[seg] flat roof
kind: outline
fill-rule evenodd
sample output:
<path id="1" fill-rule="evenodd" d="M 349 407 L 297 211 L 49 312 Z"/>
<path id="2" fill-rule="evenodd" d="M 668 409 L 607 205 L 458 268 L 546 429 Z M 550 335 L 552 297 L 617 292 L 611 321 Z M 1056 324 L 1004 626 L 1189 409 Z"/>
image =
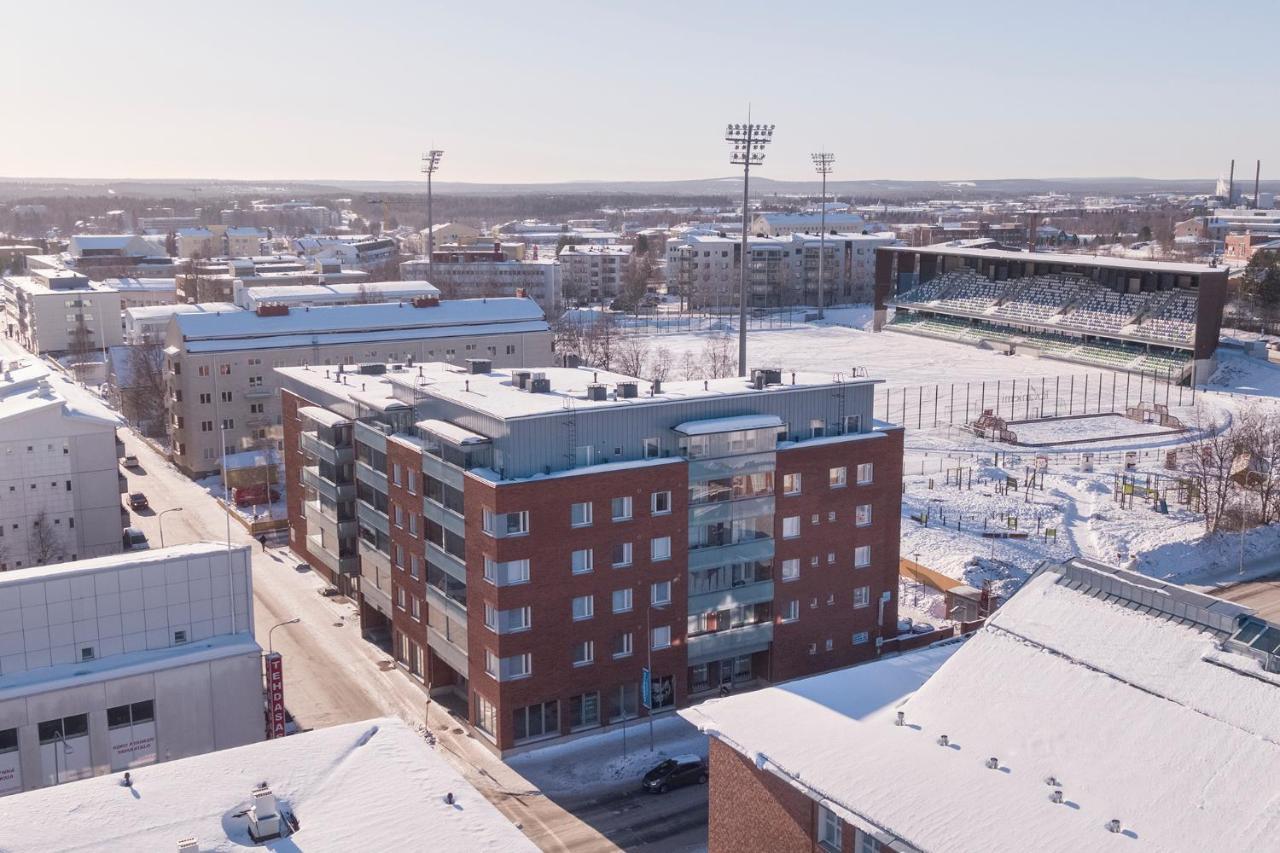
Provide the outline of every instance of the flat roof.
<path id="1" fill-rule="evenodd" d="M 1280 675 L 1268 674 L 1253 658 L 1221 650 L 1222 631 L 1244 608 L 1130 573 L 1077 562 L 1037 573 L 966 643 L 882 660 L 684 709 L 683 716 L 748 759 L 826 805 L 855 826 L 908 849 L 1014 851 L 1262 849 L 1273 846 L 1280 828 L 1273 784 L 1254 782 L 1280 777 Z M 1054 789 L 1063 790 L 1064 803 L 1050 801 Z M 1107 831 L 1111 819 L 1120 821 L 1121 833 Z M 893 724 L 899 710 L 906 725 Z"/>
<path id="2" fill-rule="evenodd" d="M 881 250 L 903 253 L 928 254 L 960 257 L 997 259 L 1048 264 L 1176 273 L 1198 275 L 1207 273 L 1226 272 L 1226 267 L 1215 267 L 1205 264 L 1181 263 L 1080 254 L 1047 252 L 1027 252 L 999 249 L 984 249 L 935 245 L 920 247 L 898 246 L 885 247 Z"/>
<path id="3" fill-rule="evenodd" d="M 248 545 L 236 545 L 229 549 L 225 543 L 213 542 L 202 542 L 114 554 L 54 564 L 16 569 L 0 572 L 0 588 L 53 578 L 69 577 L 117 568 L 141 567 L 150 564 L 159 563 L 178 558 L 190 558 L 230 552 L 235 553 L 248 552 Z"/>
<path id="4" fill-rule="evenodd" d="M 131 769 L 132 788 L 123 787 L 116 773 L 0 798 L 0 819 L 6 847 L 31 853 L 71 851 L 174 850 L 180 839 L 195 837 L 201 850 L 253 849 L 242 812 L 250 805 L 251 792 L 264 782 L 299 826 L 291 835 L 260 849 L 294 849 L 317 853 L 420 848 L 433 850 L 531 853 L 538 848 L 450 765 L 442 753 L 399 719 L 385 718 L 337 726 L 187 758 Z"/>
<path id="5" fill-rule="evenodd" d="M 146 320 L 171 317 L 177 314 L 202 313 L 235 312 L 245 310 L 233 304 L 220 302 L 208 303 L 176 303 L 126 308 L 124 313 L 135 320 Z"/>

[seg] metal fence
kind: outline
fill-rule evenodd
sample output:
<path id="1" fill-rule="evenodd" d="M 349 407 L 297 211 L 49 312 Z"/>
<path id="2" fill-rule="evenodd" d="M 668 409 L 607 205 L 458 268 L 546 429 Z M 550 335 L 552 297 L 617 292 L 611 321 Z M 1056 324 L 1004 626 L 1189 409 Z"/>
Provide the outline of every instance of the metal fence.
<path id="1" fill-rule="evenodd" d="M 608 323 L 615 334 L 642 336 L 705 333 L 737 334 L 739 324 L 737 312 L 695 311 L 631 314 L 611 311 L 570 311 L 563 315 L 559 322 L 576 326 L 581 334 L 603 323 Z M 747 315 L 747 330 L 788 329 L 803 323 L 807 313 L 797 309 L 754 309 Z"/>
<path id="2" fill-rule="evenodd" d="M 964 425 L 972 422 L 988 410 L 998 417 L 1013 421 L 1095 414 L 1123 413 L 1128 407 L 1144 403 L 1178 406 L 1195 404 L 1196 388 L 1179 385 L 1170 374 L 1101 372 L 1097 374 L 1079 374 L 877 389 L 874 415 L 881 420 L 917 429 Z"/>

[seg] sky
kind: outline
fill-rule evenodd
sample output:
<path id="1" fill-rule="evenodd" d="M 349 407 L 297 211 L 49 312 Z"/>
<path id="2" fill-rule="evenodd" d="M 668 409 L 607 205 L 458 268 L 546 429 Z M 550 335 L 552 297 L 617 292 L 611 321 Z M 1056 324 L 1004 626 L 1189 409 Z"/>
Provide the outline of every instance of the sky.
<path id="1" fill-rule="evenodd" d="M 804 2 L 505 2 L 217 2 L 72 2 L 9 4 L 0 59 L 0 175 L 13 177 L 417 180 L 421 151 L 442 148 L 441 181 L 496 182 L 706 178 L 733 174 L 723 136 L 725 125 L 747 117 L 777 126 L 760 176 L 791 180 L 812 176 L 811 151 L 835 152 L 834 179 L 962 180 L 1033 177 L 1216 177 L 1233 158 L 1280 165 L 1280 110 L 1269 91 L 1280 74 L 1280 1 L 1234 0 L 1225 14 L 1202 0 L 1074 0 L 1070 2 Z"/>

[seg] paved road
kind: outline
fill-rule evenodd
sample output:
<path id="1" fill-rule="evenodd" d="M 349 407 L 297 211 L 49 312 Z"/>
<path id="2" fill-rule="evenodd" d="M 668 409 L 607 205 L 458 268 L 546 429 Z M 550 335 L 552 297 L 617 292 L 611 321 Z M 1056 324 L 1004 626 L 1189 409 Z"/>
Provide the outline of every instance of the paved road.
<path id="1" fill-rule="evenodd" d="M 438 702 L 427 705 L 424 692 L 398 669 L 386 654 L 360 637 L 354 603 L 320 597 L 321 579 L 310 571 L 297 571 L 297 558 L 285 547 L 264 552 L 239 524 L 230 523 L 231 542 L 253 546 L 255 635 L 266 649 L 270 627 L 297 616 L 302 623 L 277 628 L 271 640 L 284 659 L 286 704 L 301 728 L 316 728 L 381 716 L 396 716 L 419 728 L 430 726 L 444 755 L 479 790 L 544 850 L 609 851 L 620 849 L 682 851 L 706 846 L 706 788 L 689 789 L 654 798 L 627 792 L 559 801 L 552 800 L 482 746 Z M 130 491 L 144 491 L 154 509 L 133 519 L 156 548 L 160 543 L 160 510 L 182 506 L 162 518 L 166 544 L 227 539 L 226 517 L 214 499 L 179 472 L 129 430 L 118 431 L 128 453 L 138 455 L 143 470 L 126 472 Z"/>
<path id="2" fill-rule="evenodd" d="M 1275 622 L 1280 620 L 1280 576 L 1231 585 L 1215 590 L 1213 594 L 1255 609 L 1260 617 Z"/>

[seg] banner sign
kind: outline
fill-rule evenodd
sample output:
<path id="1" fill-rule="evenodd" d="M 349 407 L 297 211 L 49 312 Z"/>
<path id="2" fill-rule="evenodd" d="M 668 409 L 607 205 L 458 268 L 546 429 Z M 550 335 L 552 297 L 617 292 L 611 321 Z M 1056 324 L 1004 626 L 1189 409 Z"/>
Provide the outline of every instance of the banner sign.
<path id="1" fill-rule="evenodd" d="M 266 657 L 267 675 L 268 717 L 268 737 L 272 738 L 283 737 L 286 733 L 286 721 L 285 706 L 283 696 L 283 675 L 281 654 L 273 652 Z"/>

